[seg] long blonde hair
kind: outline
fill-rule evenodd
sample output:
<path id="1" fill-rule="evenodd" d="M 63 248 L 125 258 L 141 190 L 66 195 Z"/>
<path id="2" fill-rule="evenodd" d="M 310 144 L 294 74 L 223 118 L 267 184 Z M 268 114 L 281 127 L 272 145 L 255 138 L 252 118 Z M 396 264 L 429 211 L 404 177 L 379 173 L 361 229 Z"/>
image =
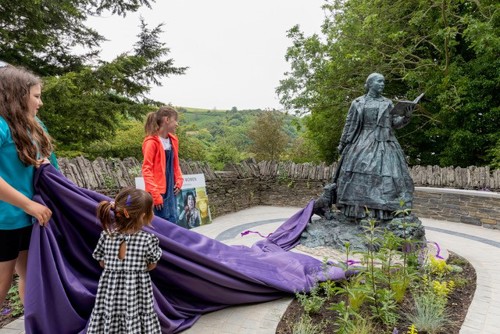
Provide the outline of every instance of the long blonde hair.
<path id="1" fill-rule="evenodd" d="M 48 157 L 53 150 L 52 142 L 50 136 L 46 133 L 41 125 L 29 112 L 28 103 L 31 87 L 42 83 L 41 79 L 30 72 L 24 69 L 8 65 L 0 68 L 0 116 L 4 118 L 9 126 L 19 159 L 26 165 L 36 165 L 40 157 Z"/>
<path id="2" fill-rule="evenodd" d="M 169 118 L 173 117 L 178 118 L 178 113 L 173 107 L 169 106 L 162 106 L 155 112 L 148 113 L 147 116 L 145 126 L 145 132 L 147 136 L 153 135 L 157 135 L 158 133 L 164 117 L 168 117 Z"/>

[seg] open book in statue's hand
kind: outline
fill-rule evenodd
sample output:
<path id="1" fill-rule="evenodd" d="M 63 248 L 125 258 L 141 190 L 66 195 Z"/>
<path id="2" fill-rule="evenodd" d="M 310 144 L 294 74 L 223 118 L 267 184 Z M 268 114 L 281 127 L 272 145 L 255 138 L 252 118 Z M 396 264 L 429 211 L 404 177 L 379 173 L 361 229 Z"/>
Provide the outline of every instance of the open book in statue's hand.
<path id="1" fill-rule="evenodd" d="M 422 93 L 416 98 L 412 101 L 406 100 L 402 100 L 396 101 L 396 102 L 391 112 L 392 115 L 396 115 L 400 116 L 407 117 L 411 116 L 412 113 L 422 97 L 423 97 L 424 93 Z"/>

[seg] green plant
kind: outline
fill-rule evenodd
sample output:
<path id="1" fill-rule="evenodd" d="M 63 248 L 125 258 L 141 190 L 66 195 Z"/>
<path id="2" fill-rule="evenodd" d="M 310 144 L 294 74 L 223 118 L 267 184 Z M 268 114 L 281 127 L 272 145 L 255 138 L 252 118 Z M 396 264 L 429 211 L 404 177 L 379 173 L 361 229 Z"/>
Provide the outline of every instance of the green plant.
<path id="1" fill-rule="evenodd" d="M 376 332 L 376 331 L 372 322 L 371 319 L 362 317 L 360 316 L 356 316 L 356 318 L 352 321 L 352 325 L 349 329 L 348 334 L 372 334 Z"/>
<path id="2" fill-rule="evenodd" d="M 18 292 L 18 280 L 16 279 L 15 278 L 14 282 L 8 292 L 6 299 L 9 301 L 11 310 L 11 314 L 13 317 L 17 317 L 22 315 L 24 313 L 24 309 L 20 298 Z"/>
<path id="3" fill-rule="evenodd" d="M 311 318 L 306 314 L 301 317 L 299 321 L 293 325 L 292 332 L 294 334 L 320 334 L 324 333 L 324 329 L 325 325 L 324 322 L 322 322 L 318 324 L 313 324 L 313 322 Z"/>
<path id="4" fill-rule="evenodd" d="M 400 209 L 395 211 L 394 214 L 395 217 L 402 216 L 402 217 L 406 217 L 410 215 L 411 213 L 411 209 L 407 207 L 405 207 L 406 202 L 402 199 L 400 199 L 399 203 Z"/>
<path id="5" fill-rule="evenodd" d="M 283 165 L 280 164 L 278 167 L 277 174 L 277 178 L 278 184 L 287 184 L 287 185 L 289 188 L 291 183 L 293 186 L 293 181 L 290 177 L 288 172 Z"/>
<path id="6" fill-rule="evenodd" d="M 366 317 L 361 314 L 357 312 L 343 301 L 340 302 L 332 305 L 331 304 L 330 309 L 336 311 L 339 315 L 336 319 L 336 325 L 339 327 L 336 333 L 341 334 L 371 334 L 376 332 L 374 325 L 370 317 Z"/>
<path id="7" fill-rule="evenodd" d="M 402 199 L 399 200 L 400 209 L 395 211 L 394 214 L 395 217 L 402 216 L 403 218 L 402 224 L 403 234 L 401 247 L 403 252 L 403 271 L 406 273 L 408 261 L 407 256 L 408 251 L 412 248 L 411 243 L 407 238 L 406 234 L 407 228 L 413 225 L 406 221 L 407 217 L 411 214 L 411 208 L 405 208 L 405 201 Z"/>
<path id="8" fill-rule="evenodd" d="M 354 328 L 354 324 L 353 320 L 358 314 L 343 301 L 330 305 L 329 309 L 337 312 L 337 316 L 335 320 L 335 323 L 338 327 L 337 333 L 344 334 L 351 333 L 353 328 Z"/>
<path id="9" fill-rule="evenodd" d="M 326 280 L 328 281 L 321 282 L 319 285 L 326 297 L 328 299 L 332 298 L 337 292 L 337 284 L 336 282 L 331 280 Z"/>
<path id="10" fill-rule="evenodd" d="M 351 284 L 350 284 L 345 287 L 345 292 L 348 297 L 349 305 L 352 309 L 352 310 L 357 312 L 368 298 L 369 295 L 367 289 L 366 285 L 362 284 L 357 280 Z"/>
<path id="11" fill-rule="evenodd" d="M 436 295 L 445 298 L 447 298 L 450 293 L 452 292 L 455 287 L 455 284 L 453 280 L 442 282 L 436 280 L 432 282 L 432 284 L 433 290 Z"/>
<path id="12" fill-rule="evenodd" d="M 443 277 L 445 274 L 449 273 L 452 269 L 450 265 L 446 263 L 446 261 L 441 259 L 437 259 L 437 258 L 433 256 L 429 256 L 428 259 L 428 264 L 430 272 L 430 273 L 435 275 L 439 277 Z"/>
<path id="13" fill-rule="evenodd" d="M 396 252 L 400 244 L 399 240 L 393 233 L 386 231 L 383 236 L 382 245 L 378 258 L 382 261 L 382 269 L 387 277 L 388 283 L 390 286 L 393 273 L 393 269 L 395 258 Z"/>
<path id="14" fill-rule="evenodd" d="M 415 278 L 414 270 L 409 269 L 415 267 L 408 261 L 417 255 L 408 252 L 411 250 L 415 250 L 415 247 L 408 246 L 410 241 L 397 237 L 393 232 L 386 232 L 384 235 L 382 247 L 378 254 L 378 259 L 380 259 L 382 264 L 382 271 L 384 272 L 388 287 L 389 287 L 394 294 L 394 298 L 397 303 L 402 301 L 406 293 L 408 288 Z M 402 258 L 403 262 L 398 264 L 398 261 Z M 406 245 L 408 247 L 402 247 L 402 245 Z M 399 248 L 403 251 L 398 251 Z"/>
<path id="15" fill-rule="evenodd" d="M 456 257 L 458 258 L 454 258 L 449 261 L 449 265 L 453 266 L 457 266 L 461 267 L 467 264 L 467 262 L 464 258 L 460 257 Z"/>
<path id="16" fill-rule="evenodd" d="M 397 305 L 394 296 L 394 292 L 388 289 L 383 288 L 376 290 L 376 297 L 374 305 L 371 305 L 370 307 L 373 313 L 373 319 L 379 319 L 384 324 L 390 327 L 391 326 L 396 324 L 398 318 L 397 313 Z"/>
<path id="17" fill-rule="evenodd" d="M 378 303 L 377 298 L 377 278 L 376 274 L 377 270 L 375 263 L 377 257 L 376 252 L 379 248 L 381 241 L 377 236 L 378 229 L 376 226 L 376 222 L 373 218 L 368 221 L 368 226 L 364 226 L 365 236 L 365 240 L 367 247 L 367 251 L 363 255 L 363 259 L 367 266 L 366 273 L 366 277 L 367 281 L 370 285 L 371 289 L 371 294 L 370 296 L 373 300 L 375 305 L 379 304 Z"/>
<path id="18" fill-rule="evenodd" d="M 458 277 L 456 278 L 454 278 L 455 286 L 457 288 L 463 287 L 464 285 L 468 284 L 468 280 L 464 278 Z"/>
<path id="19" fill-rule="evenodd" d="M 104 175 L 103 178 L 104 183 L 104 187 L 107 189 L 112 189 L 116 186 L 116 182 L 115 181 L 112 177 L 108 175 Z"/>
<path id="20" fill-rule="evenodd" d="M 135 166 L 128 169 L 128 173 L 131 178 L 139 177 L 142 173 L 142 169 L 141 166 Z"/>
<path id="21" fill-rule="evenodd" d="M 413 295 L 415 306 L 414 311 L 405 314 L 408 320 L 417 328 L 421 331 L 431 334 L 435 334 L 439 332 L 449 324 L 445 310 L 446 303 L 446 299 L 436 295 L 431 292 L 426 292 L 424 293 L 418 292 Z"/>
<path id="22" fill-rule="evenodd" d="M 304 293 L 296 293 L 296 297 L 306 313 L 309 314 L 313 314 L 319 312 L 319 311 L 325 302 L 325 297 L 319 296 L 319 292 L 320 288 L 319 285 L 314 286 L 308 294 Z"/>
<path id="23" fill-rule="evenodd" d="M 394 293 L 394 299 L 397 303 L 401 302 L 404 298 L 405 295 L 412 280 L 409 276 L 402 275 L 397 279 L 393 280 L 390 284 L 391 291 Z"/>

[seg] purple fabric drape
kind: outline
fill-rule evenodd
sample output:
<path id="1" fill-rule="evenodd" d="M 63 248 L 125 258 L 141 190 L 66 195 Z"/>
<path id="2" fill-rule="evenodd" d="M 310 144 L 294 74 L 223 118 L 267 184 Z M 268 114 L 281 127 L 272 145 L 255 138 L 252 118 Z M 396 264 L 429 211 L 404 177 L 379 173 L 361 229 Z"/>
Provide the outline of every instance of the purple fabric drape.
<path id="1" fill-rule="evenodd" d="M 152 228 L 145 229 L 158 237 L 163 253 L 156 269 L 151 272 L 156 310 L 162 327 L 162 333 L 176 333 L 192 326 L 201 314 L 220 309 L 232 305 L 268 301 L 303 290 L 307 291 L 319 280 L 325 279 L 321 261 L 308 256 L 285 251 L 297 245 L 301 233 L 309 221 L 312 214 L 312 202 L 290 218 L 269 238 L 256 243 L 253 247 L 230 246 L 155 217 Z M 46 334 L 59 333 L 63 334 L 84 333 L 92 310 L 101 269 L 91 255 L 102 230 L 95 213 L 97 203 L 109 197 L 76 186 L 50 165 L 45 165 L 37 170 L 35 177 L 36 200 L 48 206 L 54 213 L 48 227 L 34 226 L 29 253 L 25 309 L 25 327 L 27 333 Z M 345 278 L 342 268 L 331 267 L 327 274 L 329 279 L 337 280 Z"/>

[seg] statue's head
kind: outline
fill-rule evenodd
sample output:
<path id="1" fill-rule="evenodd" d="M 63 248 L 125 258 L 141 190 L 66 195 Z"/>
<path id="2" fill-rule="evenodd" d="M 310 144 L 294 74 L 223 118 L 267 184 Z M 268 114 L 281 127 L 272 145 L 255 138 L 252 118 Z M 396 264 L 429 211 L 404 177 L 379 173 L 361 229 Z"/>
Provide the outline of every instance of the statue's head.
<path id="1" fill-rule="evenodd" d="M 385 79 L 384 78 L 384 76 L 382 74 L 374 72 L 375 73 L 371 73 L 367 78 L 364 86 L 365 88 L 365 92 L 368 92 L 372 86 L 375 81 L 379 78 Z"/>

